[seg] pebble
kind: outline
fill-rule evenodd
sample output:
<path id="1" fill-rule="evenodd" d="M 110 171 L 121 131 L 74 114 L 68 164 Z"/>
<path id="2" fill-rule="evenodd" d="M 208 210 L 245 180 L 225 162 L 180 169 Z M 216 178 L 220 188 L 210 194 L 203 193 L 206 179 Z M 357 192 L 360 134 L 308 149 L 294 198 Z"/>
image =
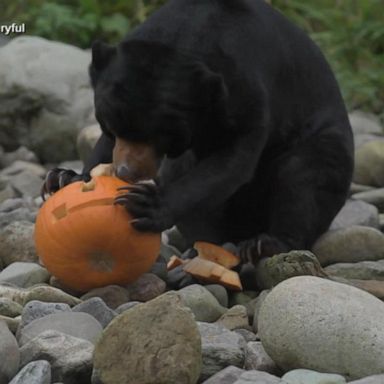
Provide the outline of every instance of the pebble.
<path id="1" fill-rule="evenodd" d="M 16 221 L 18 222 L 13 222 L 0 230 L 0 261 L 6 266 L 17 261 L 36 262 L 38 259 L 35 248 L 33 236 L 34 232 L 34 226 L 32 223 L 25 221 Z"/>
<path id="2" fill-rule="evenodd" d="M 14 377 L 17 372 L 19 368 L 20 362 L 20 354 L 18 346 L 16 339 L 9 329 L 6 323 L 0 320 L 0 380 L 1 384 L 6 384 Z"/>
<path id="3" fill-rule="evenodd" d="M 15 302 L 8 298 L 0 298 L 0 315 L 4 316 L 13 317 L 19 316 L 22 312 L 23 308 L 19 303 Z"/>
<path id="4" fill-rule="evenodd" d="M 33 361 L 24 366 L 19 372 L 12 380 L 9 384 L 51 384 L 51 368 L 49 362 L 45 360 L 36 360 L 38 361 Z"/>
<path id="5" fill-rule="evenodd" d="M 375 189 L 358 193 L 352 195 L 352 198 L 357 200 L 358 201 L 362 201 L 368 204 L 375 206 L 380 212 L 384 212 L 384 188 L 378 188 L 376 189 Z"/>
<path id="6" fill-rule="evenodd" d="M 130 300 L 142 302 L 146 302 L 155 298 L 165 292 L 166 288 L 166 283 L 156 275 L 151 273 L 146 273 L 141 276 L 133 283 L 127 286 L 128 293 Z"/>
<path id="7" fill-rule="evenodd" d="M 18 316 L 14 318 L 0 315 L 0 322 L 5 322 L 9 329 L 15 335 L 20 324 L 20 316 Z"/>
<path id="8" fill-rule="evenodd" d="M 252 341 L 247 343 L 245 363 L 243 367 L 247 370 L 253 370 L 264 371 L 272 374 L 276 374 L 280 373 L 280 371 L 276 364 L 266 352 L 261 342 L 259 341 Z"/>
<path id="9" fill-rule="evenodd" d="M 249 328 L 249 324 L 248 320 L 247 309 L 242 305 L 236 305 L 228 309 L 216 322 L 216 324 L 220 324 L 227 328 L 227 329 L 232 330 L 239 328 L 245 328 L 245 329 Z"/>
<path id="10" fill-rule="evenodd" d="M 334 276 L 342 277 L 348 279 L 376 280 L 384 281 L 384 260 L 379 260 L 377 261 L 365 261 L 353 263 L 340 263 L 332 264 L 324 268 L 327 274 Z"/>
<path id="11" fill-rule="evenodd" d="M 221 325 L 201 322 L 198 322 L 198 325 L 202 340 L 202 347 L 203 365 L 200 380 L 205 380 L 226 367 L 232 365 L 241 368 L 244 366 L 246 350 L 246 343 L 243 337 L 235 332 L 230 331 Z"/>
<path id="12" fill-rule="evenodd" d="M 383 129 L 380 123 L 379 119 L 376 115 L 358 110 L 349 113 L 349 118 L 352 129 L 355 136 L 362 134 L 383 135 Z"/>
<path id="13" fill-rule="evenodd" d="M 128 310 L 141 303 L 137 301 L 132 301 L 125 303 L 120 305 L 120 306 L 115 309 L 115 312 L 118 314 L 120 314 Z"/>
<path id="14" fill-rule="evenodd" d="M 313 246 L 312 250 L 320 262 L 322 266 L 342 262 L 357 262 L 369 260 L 377 260 L 384 259 L 384 234 L 377 229 L 359 226 L 350 227 L 327 232 L 319 238 Z"/>
<path id="15" fill-rule="evenodd" d="M 86 300 L 72 308 L 72 312 L 81 312 L 87 313 L 95 318 L 102 326 L 104 328 L 110 323 L 117 314 L 117 313 L 108 307 L 102 299 L 98 297 L 95 297 L 90 299 Z"/>
<path id="16" fill-rule="evenodd" d="M 254 308 L 252 328 L 255 334 L 258 330 L 258 318 L 261 306 L 267 296 L 271 291 L 272 290 L 263 290 L 259 295 L 256 300 Z"/>
<path id="17" fill-rule="evenodd" d="M 234 382 L 234 384 L 285 384 L 284 382 L 277 377 L 266 372 L 253 370 L 251 371 L 247 371 L 242 374 L 237 381 Z"/>
<path id="18" fill-rule="evenodd" d="M 244 370 L 234 366 L 229 366 L 218 372 L 207 380 L 202 383 L 204 384 L 233 384 L 241 375 L 244 371 Z"/>
<path id="19" fill-rule="evenodd" d="M 100 297 L 106 304 L 109 308 L 114 309 L 125 303 L 130 301 L 128 290 L 123 287 L 116 285 L 109 285 L 104 287 L 92 289 L 81 297 L 82 300 L 86 300 L 95 297 Z"/>
<path id="20" fill-rule="evenodd" d="M 369 204 L 370 202 L 363 201 L 357 200 L 348 200 L 343 207 L 339 212 L 332 222 L 330 226 L 330 230 L 345 228 L 355 225 L 366 226 L 375 228 L 379 229 L 379 216 L 378 209 L 375 205 Z"/>
<path id="21" fill-rule="evenodd" d="M 217 284 L 209 284 L 204 286 L 216 299 L 219 303 L 221 305 L 226 308 L 228 308 L 228 303 L 229 301 L 227 289 L 221 285 Z"/>
<path id="22" fill-rule="evenodd" d="M 19 146 L 15 151 L 4 153 L 4 154 L 1 158 L 1 165 L 5 167 L 7 167 L 19 160 L 29 163 L 38 163 L 39 161 L 35 153 L 30 150 L 27 147 L 23 146 Z"/>
<path id="23" fill-rule="evenodd" d="M 72 307 L 73 306 L 80 303 L 82 300 L 79 299 L 64 292 L 59 289 L 52 287 L 43 285 L 41 286 L 34 286 L 29 288 L 25 290 L 25 293 L 23 299 L 23 306 L 30 301 L 35 300 L 47 302 L 52 302 L 54 303 L 59 302 L 67 304 Z"/>
<path id="24" fill-rule="evenodd" d="M 35 223 L 37 211 L 35 210 L 31 210 L 27 208 L 22 207 L 11 211 L 12 212 L 0 212 L 0 228 L 4 227 L 15 221 L 26 221 L 31 223 Z"/>
<path id="25" fill-rule="evenodd" d="M 128 384 L 195 384 L 199 378 L 201 367 L 201 339 L 197 326 L 189 309 L 183 306 L 179 296 L 172 291 L 143 304 L 138 305 L 115 318 L 104 331 L 95 348 L 94 361 L 93 382 L 107 384 L 123 383 Z"/>
<path id="26" fill-rule="evenodd" d="M 58 331 L 74 337 L 86 340 L 92 343 L 96 342 L 102 332 L 102 326 L 94 317 L 86 313 L 80 312 L 63 312 L 53 313 L 34 320 L 21 329 L 18 340 L 21 347 L 47 329 Z"/>
<path id="27" fill-rule="evenodd" d="M 344 384 L 347 382 L 343 376 L 336 374 L 322 373 L 310 370 L 304 369 L 298 369 L 287 372 L 281 379 L 288 384 Z"/>
<path id="28" fill-rule="evenodd" d="M 53 330 L 46 330 L 20 348 L 21 358 L 21 365 L 24 366 L 30 362 L 42 359 L 46 360 L 50 363 L 52 371 L 52 381 L 61 381 L 66 384 L 72 384 L 89 383 L 92 371 L 92 359 L 94 348 L 92 343 L 83 339 L 78 338 Z"/>
<path id="29" fill-rule="evenodd" d="M 348 384 L 383 384 L 384 382 L 384 374 L 379 374 L 381 375 L 374 375 L 358 380 L 349 382 Z"/>
<path id="30" fill-rule="evenodd" d="M 178 293 L 181 297 L 183 304 L 190 308 L 195 316 L 195 321 L 211 322 L 215 321 L 227 311 L 226 307 L 221 306 L 214 296 L 204 287 L 200 285 L 196 284 L 192 284 L 179 290 Z"/>
<path id="31" fill-rule="evenodd" d="M 43 267 L 35 263 L 29 262 L 15 262 L 10 264 L 4 269 L 0 273 L 0 283 L 6 282 L 7 283 L 11 283 L 17 286 L 26 288 L 36 284 L 48 282 L 50 275 L 48 271 Z"/>
<path id="32" fill-rule="evenodd" d="M 257 335 L 249 330 L 248 329 L 244 329 L 241 328 L 237 329 L 236 329 L 233 331 L 239 334 L 244 338 L 246 342 L 255 341 L 259 340 L 258 339 Z"/>
<path id="33" fill-rule="evenodd" d="M 357 288 L 312 276 L 301 276 L 289 279 L 276 286 L 264 301 L 260 310 L 259 319 L 259 334 L 265 350 L 278 366 L 285 370 L 304 368 L 324 372 L 330 372 L 339 374 L 350 380 L 384 372 L 384 303 L 373 296 Z"/>

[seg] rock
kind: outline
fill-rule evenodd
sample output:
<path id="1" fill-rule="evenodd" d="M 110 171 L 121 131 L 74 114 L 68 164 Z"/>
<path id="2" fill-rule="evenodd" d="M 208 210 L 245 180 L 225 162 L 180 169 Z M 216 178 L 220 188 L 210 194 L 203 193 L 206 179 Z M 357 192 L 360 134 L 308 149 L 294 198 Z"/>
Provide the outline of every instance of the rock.
<path id="1" fill-rule="evenodd" d="M 20 323 L 20 316 L 13 318 L 1 315 L 0 316 L 0 322 L 5 322 L 11 332 L 14 334 L 16 333 Z"/>
<path id="2" fill-rule="evenodd" d="M 33 285 L 41 283 L 48 282 L 50 275 L 46 269 L 35 263 L 27 262 L 15 262 L 8 265 L 5 269 L 0 272 L 0 283 L 6 282 L 11 283 L 20 287 L 29 287 Z"/>
<path id="3" fill-rule="evenodd" d="M 9 384 L 51 384 L 51 368 L 49 362 L 45 360 L 36 360 L 38 361 L 33 361 L 24 366 L 16 376 L 12 380 Z"/>
<path id="4" fill-rule="evenodd" d="M 263 290 L 259 295 L 257 298 L 257 300 L 255 303 L 254 311 L 252 328 L 253 328 L 254 333 L 257 333 L 258 329 L 258 317 L 261 306 L 267 296 L 271 291 L 272 290 Z"/>
<path id="5" fill-rule="evenodd" d="M 305 250 L 294 250 L 287 253 L 283 253 L 275 255 L 274 256 L 260 259 L 256 266 L 256 278 L 259 286 L 264 289 L 268 289 L 289 278 L 302 275 L 310 275 L 322 277 L 327 277 L 315 255 L 309 251 Z"/>
<path id="6" fill-rule="evenodd" d="M 102 332 L 102 326 L 94 317 L 86 313 L 80 312 L 57 312 L 34 320 L 21 329 L 20 336 L 18 340 L 21 347 L 46 330 L 52 330 L 64 333 L 71 336 L 89 341 L 94 344 L 101 334 Z"/>
<path id="7" fill-rule="evenodd" d="M 67 286 L 54 276 L 51 276 L 49 281 L 49 285 L 55 288 L 59 289 L 72 296 L 76 296 L 77 297 L 85 293 L 83 292 L 81 292 L 68 287 L 69 286 Z"/>
<path id="8" fill-rule="evenodd" d="M 173 227 L 163 232 L 164 236 L 167 239 L 163 243 L 167 244 L 172 246 L 180 252 L 185 252 L 191 245 L 187 243 L 187 241 L 176 227 Z"/>
<path id="9" fill-rule="evenodd" d="M 370 280 L 365 280 L 351 279 L 346 281 L 348 282 L 346 283 L 355 287 L 361 289 L 375 296 L 381 300 L 384 300 L 384 281 Z M 347 282 L 342 281 L 340 282 L 345 283 Z"/>
<path id="10" fill-rule="evenodd" d="M 33 300 L 27 303 L 22 310 L 20 328 L 24 327 L 33 321 L 51 314 L 63 312 L 68 312 L 72 310 L 68 304 L 51 302 L 49 303 Z"/>
<path id="11" fill-rule="evenodd" d="M 81 174 L 84 167 L 84 165 L 82 161 L 80 160 L 65 160 L 67 161 L 60 162 L 58 165 L 59 168 L 68 169 L 72 170 L 79 174 Z"/>
<path id="12" fill-rule="evenodd" d="M 259 319 L 259 335 L 266 351 L 279 367 L 285 370 L 291 370 L 299 367 L 324 372 L 333 372 L 344 376 L 348 379 L 355 379 L 374 374 L 384 372 L 384 324 L 382 320 L 384 316 L 384 304 L 373 296 L 361 290 L 350 286 L 311 276 L 301 276 L 284 281 L 274 288 L 264 301 L 260 310 Z"/>
<path id="13" fill-rule="evenodd" d="M 259 341 L 253 341 L 247 343 L 246 351 L 246 355 L 244 367 L 247 370 L 253 370 L 264 371 L 272 374 L 276 374 L 280 373 L 278 368 L 274 361 L 270 357 L 266 352 L 261 342 Z"/>
<path id="14" fill-rule="evenodd" d="M 95 348 L 93 382 L 107 384 L 123 383 L 130 384 L 159 384 L 196 383 L 201 369 L 201 340 L 196 324 L 189 310 L 183 306 L 178 295 L 172 292 L 160 296 L 146 303 L 138 305 L 118 316 L 109 324 Z"/>
<path id="15" fill-rule="evenodd" d="M 22 312 L 23 308 L 21 305 L 16 302 L 13 301 L 8 298 L 0 298 L 0 315 L 4 316 L 13 317 L 19 316 Z"/>
<path id="16" fill-rule="evenodd" d="M 130 301 L 128 290 L 120 286 L 116 285 L 111 285 L 99 288 L 96 288 L 81 296 L 81 299 L 85 301 L 86 300 L 95 297 L 100 297 L 106 304 L 109 308 L 114 309 L 121 305 Z"/>
<path id="17" fill-rule="evenodd" d="M 21 358 L 21 365 L 24 366 L 30 362 L 42 359 L 46 360 L 51 364 L 52 374 L 52 381 L 61 381 L 67 384 L 71 384 L 90 383 L 92 368 L 92 356 L 94 348 L 93 344 L 88 341 L 71 336 L 66 334 L 51 330 L 47 330 L 42 333 L 20 348 Z"/>
<path id="18" fill-rule="evenodd" d="M 1 159 L 1 163 L 4 168 L 9 166 L 13 163 L 19 160 L 29 163 L 39 163 L 39 161 L 35 153 L 31 151 L 27 148 L 27 147 L 23 146 L 18 147 L 15 151 L 4 153 L 4 154 Z"/>
<path id="19" fill-rule="evenodd" d="M 228 329 L 233 330 L 239 328 L 248 328 L 249 326 L 248 319 L 247 310 L 244 306 L 240 305 L 236 305 L 228 309 L 215 323 L 222 325 Z"/>
<path id="20" fill-rule="evenodd" d="M 142 302 L 146 302 L 155 298 L 165 292 L 166 287 L 166 283 L 161 279 L 157 276 L 151 273 L 145 273 L 137 280 L 133 283 L 127 286 L 128 293 L 130 300 Z"/>
<path id="21" fill-rule="evenodd" d="M 23 306 L 30 301 L 35 300 L 47 302 L 52 302 L 54 303 L 59 302 L 68 304 L 69 306 L 73 306 L 80 303 L 82 300 L 79 299 L 64 292 L 59 289 L 48 286 L 40 286 L 34 286 L 26 290 L 23 299 Z"/>
<path id="22" fill-rule="evenodd" d="M 11 199 L 15 197 L 16 193 L 7 180 L 5 180 L 0 177 L 0 203 L 8 199 Z"/>
<path id="23" fill-rule="evenodd" d="M 222 285 L 216 284 L 209 284 L 204 286 L 216 299 L 222 307 L 228 308 L 228 301 L 229 303 L 228 293 L 226 289 Z"/>
<path id="24" fill-rule="evenodd" d="M 207 380 L 202 383 L 205 384 L 233 384 L 241 375 L 241 374 L 245 371 L 235 366 L 228 366 L 211 377 Z"/>
<path id="25" fill-rule="evenodd" d="M 160 255 L 164 260 L 166 264 L 174 254 L 175 255 L 179 257 L 181 257 L 181 253 L 175 246 L 168 244 L 166 244 L 162 242 L 161 244 L 160 251 Z"/>
<path id="26" fill-rule="evenodd" d="M 78 154 L 80 158 L 85 163 L 89 158 L 95 145 L 100 137 L 102 132 L 99 124 L 94 124 L 85 127 L 81 129 L 77 137 L 76 145 Z"/>
<path id="27" fill-rule="evenodd" d="M 374 140 L 364 144 L 355 151 L 355 166 L 353 180 L 356 183 L 374 186 L 377 187 L 384 187 L 384 140 Z"/>
<path id="28" fill-rule="evenodd" d="M 28 221 L 26 222 L 34 223 L 36 219 L 37 211 L 36 209 L 32 210 L 27 208 L 22 207 L 17 209 L 10 212 L 0 212 L 0 228 L 4 227 L 16 221 Z M 6 201 L 10 200 L 11 199 L 7 199 Z"/>
<path id="29" fill-rule="evenodd" d="M 348 279 L 375 280 L 380 280 L 384 281 L 384 260 L 377 261 L 365 261 L 353 263 L 338 263 L 330 265 L 324 268 L 327 274 L 334 276 L 342 277 Z"/>
<path id="30" fill-rule="evenodd" d="M 288 384 L 343 384 L 347 382 L 344 377 L 336 374 L 322 373 L 310 370 L 304 369 L 298 369 L 287 372 L 281 379 Z"/>
<path id="31" fill-rule="evenodd" d="M 253 370 L 251 371 L 247 371 L 243 373 L 240 377 L 234 384 L 285 384 L 284 382 L 277 377 L 270 374 L 269 373 L 260 371 Z"/>
<path id="32" fill-rule="evenodd" d="M 128 310 L 141 303 L 137 301 L 131 301 L 126 303 L 125 303 L 116 308 L 115 311 L 118 314 L 120 314 Z"/>
<path id="33" fill-rule="evenodd" d="M 331 230 L 350 227 L 354 225 L 366 226 L 375 228 L 379 228 L 379 216 L 378 210 L 375 206 L 364 201 L 354 200 L 348 200 L 343 207 L 339 212 L 331 224 L 330 229 Z"/>
<path id="34" fill-rule="evenodd" d="M 18 222 L 13 222 L 0 230 L 0 261 L 1 259 L 5 266 L 17 261 L 36 262 L 38 259 L 35 248 L 33 236 L 34 230 L 34 226 L 32 223 L 24 221 L 20 221 Z"/>
<path id="35" fill-rule="evenodd" d="M 15 302 L 21 305 L 24 305 L 23 301 L 26 293 L 26 290 L 12 285 L 7 283 L 2 283 L 4 284 L 0 284 L 0 298 L 6 298 Z"/>
<path id="36" fill-rule="evenodd" d="M 82 302 L 71 309 L 74 312 L 82 312 L 87 313 L 95 318 L 102 326 L 104 328 L 110 323 L 117 314 L 117 313 L 109 308 L 102 299 L 98 297 L 95 297 Z"/>
<path id="37" fill-rule="evenodd" d="M 234 332 L 231 332 L 221 325 L 199 322 L 198 325 L 202 340 L 202 345 L 203 365 L 200 380 L 201 381 L 205 380 L 228 366 L 232 365 L 241 368 L 243 367 L 245 359 L 246 347 L 246 343 L 242 336 Z"/>
<path id="38" fill-rule="evenodd" d="M 165 259 L 162 255 L 159 255 L 156 261 L 152 266 L 149 272 L 155 275 L 164 281 L 167 281 L 168 277 L 167 263 Z"/>
<path id="39" fill-rule="evenodd" d="M 374 375 L 358 380 L 349 382 L 348 384 L 382 384 L 384 381 L 384 374 L 380 374 L 382 375 Z"/>
<path id="40" fill-rule="evenodd" d="M 94 122 L 94 113 L 92 92 L 88 74 L 88 68 L 91 58 L 90 52 L 58 42 L 49 41 L 42 38 L 29 36 L 21 36 L 13 39 L 5 47 L 1 48 L 0 63 L 0 86 L 2 90 L 3 102 L 0 108 L 0 141 L 8 151 L 14 149 L 21 145 L 27 145 L 44 162 L 59 162 L 63 159 L 76 158 L 75 143 L 78 131 L 83 127 Z"/>
<path id="41" fill-rule="evenodd" d="M 340 262 L 358 262 L 368 260 L 377 260 L 384 259 L 384 234 L 378 230 L 373 228 L 358 226 L 351 227 L 327 232 L 317 240 L 312 249 L 313 252 L 323 266 Z"/>
<path id="42" fill-rule="evenodd" d="M 364 192 L 376 189 L 374 187 L 360 184 L 357 184 L 352 182 L 350 186 L 350 195 L 352 195 L 356 193 Z"/>
<path id="43" fill-rule="evenodd" d="M 229 301 L 229 307 L 231 307 L 235 305 L 242 305 L 247 307 L 247 306 L 251 300 L 252 301 L 258 294 L 258 292 L 254 291 L 232 291 L 234 292 L 230 292 Z"/>
<path id="44" fill-rule="evenodd" d="M 215 321 L 226 312 L 227 309 L 221 306 L 216 299 L 207 289 L 202 286 L 197 284 L 193 284 L 179 290 L 178 293 L 181 297 L 183 304 L 190 308 L 195 316 L 196 321 L 212 322 Z"/>
<path id="45" fill-rule="evenodd" d="M 367 134 L 380 135 L 384 135 L 383 127 L 381 126 L 379 118 L 375 115 L 371 114 L 358 110 L 356 110 L 349 114 L 349 118 L 350 122 L 354 135 Z"/>
<path id="46" fill-rule="evenodd" d="M 8 199 L 4 201 L 0 204 L 0 212 L 4 213 L 11 212 L 18 209 L 19 208 L 26 208 L 29 210 L 36 210 L 37 208 L 32 198 L 14 198 L 12 199 Z"/>
<path id="47" fill-rule="evenodd" d="M 10 184 L 17 193 L 19 195 L 26 197 L 30 196 L 31 197 L 37 197 L 41 194 L 42 179 L 39 177 L 26 171 L 23 172 L 12 177 L 10 181 Z"/>
<path id="48" fill-rule="evenodd" d="M 42 165 L 28 162 L 27 161 L 17 160 L 5 168 L 0 171 L 0 175 L 7 177 L 10 179 L 16 176 L 25 172 L 31 174 L 40 178 L 40 184 L 42 180 L 45 175 L 47 171 Z"/>
<path id="49" fill-rule="evenodd" d="M 256 334 L 252 332 L 247 329 L 238 328 L 240 329 L 236 329 L 233 331 L 239 334 L 244 338 L 246 342 L 255 341 L 259 340 Z"/>
<path id="50" fill-rule="evenodd" d="M 7 384 L 14 376 L 17 372 L 19 368 L 20 360 L 20 355 L 18 345 L 16 340 L 14 336 L 10 331 L 7 326 L 5 322 L 0 320 L 0 380 L 3 379 L 0 383 L 3 384 Z"/>
<path id="51" fill-rule="evenodd" d="M 384 188 L 378 188 L 367 191 L 353 194 L 351 198 L 362 201 L 372 205 L 382 212 L 384 211 Z"/>

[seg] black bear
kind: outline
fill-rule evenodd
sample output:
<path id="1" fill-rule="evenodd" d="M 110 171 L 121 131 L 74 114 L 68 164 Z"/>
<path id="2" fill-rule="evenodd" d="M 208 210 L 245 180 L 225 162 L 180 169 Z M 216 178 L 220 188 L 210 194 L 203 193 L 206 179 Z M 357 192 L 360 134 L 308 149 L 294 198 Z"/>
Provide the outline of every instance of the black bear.
<path id="1" fill-rule="evenodd" d="M 115 47 L 100 43 L 94 43 L 90 75 L 95 94 L 96 117 L 103 132 L 82 175 L 56 168 L 47 175 L 44 189 L 49 193 L 74 180 L 89 177 L 89 170 L 100 163 L 113 162 L 118 177 L 135 182 L 116 203 L 124 205 L 135 217 L 134 225 L 138 230 L 159 232 L 176 225 L 191 245 L 196 239 L 219 243 L 230 241 L 239 245 L 239 252 L 243 259 L 255 262 L 259 258 L 294 249 L 310 248 L 316 238 L 326 230 L 346 199 L 353 170 L 353 139 L 345 107 L 334 75 L 319 49 L 302 31 L 262 0 L 171 0 Z"/>

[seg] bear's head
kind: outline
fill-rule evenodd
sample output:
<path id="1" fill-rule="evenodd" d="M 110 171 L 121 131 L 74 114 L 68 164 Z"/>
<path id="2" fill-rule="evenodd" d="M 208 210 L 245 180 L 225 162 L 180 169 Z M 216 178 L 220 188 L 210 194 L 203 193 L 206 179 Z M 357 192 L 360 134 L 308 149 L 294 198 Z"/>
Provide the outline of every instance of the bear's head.
<path id="1" fill-rule="evenodd" d="M 133 181 L 154 177 L 164 157 L 176 158 L 189 149 L 198 151 L 214 132 L 224 131 L 227 124 L 227 90 L 221 75 L 215 73 L 192 55 L 179 52 L 161 43 L 136 40 L 124 41 L 116 47 L 99 42 L 94 43 L 92 50 L 92 62 L 90 68 L 90 75 L 94 93 L 96 117 L 104 133 L 115 140 L 115 147 L 113 153 L 113 161 L 118 176 Z M 215 139 L 219 140 L 217 132 Z"/>

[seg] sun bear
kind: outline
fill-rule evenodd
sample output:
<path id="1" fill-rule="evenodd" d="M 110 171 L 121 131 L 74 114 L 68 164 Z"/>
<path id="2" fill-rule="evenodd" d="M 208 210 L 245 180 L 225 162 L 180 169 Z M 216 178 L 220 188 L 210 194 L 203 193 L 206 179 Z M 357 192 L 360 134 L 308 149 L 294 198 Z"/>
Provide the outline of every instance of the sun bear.
<path id="1" fill-rule="evenodd" d="M 306 34 L 262 0 L 171 0 L 135 29 L 117 47 L 98 42 L 93 45 L 90 75 L 95 95 L 95 112 L 103 133 L 81 176 L 69 170 L 55 169 L 46 176 L 45 191 L 52 192 L 71 181 L 89 177 L 89 171 L 99 163 L 113 162 L 117 176 L 136 183 L 124 196 L 117 198 L 116 203 L 124 205 L 135 217 L 134 225 L 138 230 L 160 232 L 175 225 L 191 245 L 197 239 L 219 244 L 230 241 L 236 243 L 243 260 L 256 262 L 259 258 L 294 249 L 308 249 L 327 228 L 347 198 L 353 169 L 353 139 L 347 114 L 336 80 L 322 53 Z"/>

